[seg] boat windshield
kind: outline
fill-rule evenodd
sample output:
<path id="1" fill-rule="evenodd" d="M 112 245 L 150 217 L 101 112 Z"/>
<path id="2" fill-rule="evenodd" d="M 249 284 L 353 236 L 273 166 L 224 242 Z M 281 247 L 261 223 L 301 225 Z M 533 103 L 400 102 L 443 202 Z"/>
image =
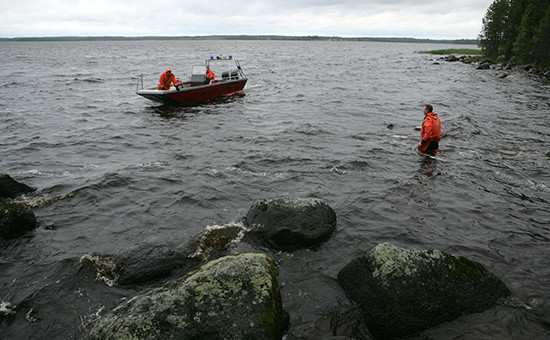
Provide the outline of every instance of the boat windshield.
<path id="1" fill-rule="evenodd" d="M 204 65 L 196 65 L 192 67 L 192 75 L 202 75 L 206 74 L 206 66 Z"/>
<path id="2" fill-rule="evenodd" d="M 227 80 L 232 79 L 239 79 L 240 77 L 244 77 L 237 61 L 231 57 L 223 57 L 211 57 L 211 59 L 206 60 L 205 64 L 214 72 L 216 79 Z"/>

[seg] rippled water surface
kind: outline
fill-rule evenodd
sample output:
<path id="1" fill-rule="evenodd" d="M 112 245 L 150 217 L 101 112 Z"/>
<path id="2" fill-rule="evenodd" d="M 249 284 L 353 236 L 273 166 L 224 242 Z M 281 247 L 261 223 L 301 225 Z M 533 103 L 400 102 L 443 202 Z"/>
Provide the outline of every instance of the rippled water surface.
<path id="1" fill-rule="evenodd" d="M 63 339 L 79 337 L 83 326 L 100 308 L 136 291 L 110 287 L 84 280 L 78 260 L 87 252 L 116 253 L 138 245 L 188 241 L 209 225 L 240 221 L 255 199 L 274 197 L 317 197 L 325 200 L 338 214 L 337 230 L 328 241 L 314 249 L 268 254 L 277 260 L 284 307 L 291 316 L 290 336 L 311 340 L 334 334 L 370 338 L 364 329 L 353 322 L 352 306 L 336 282 L 336 275 L 351 259 L 383 241 L 407 248 L 438 249 L 481 262 L 507 284 L 513 296 L 489 311 L 470 315 L 425 331 L 412 339 L 544 339 L 550 337 L 550 159 L 544 154 L 550 150 L 550 85 L 517 72 L 502 80 L 496 70 L 476 70 L 474 66 L 458 63 L 434 62 L 437 57 L 413 52 L 454 46 L 440 45 L 352 42 L 201 41 L 128 41 L 116 42 L 0 42 L 0 170 L 37 189 L 37 197 L 55 200 L 34 209 L 40 227 L 20 238 L 0 243 L 0 300 L 11 303 L 16 314 L 0 319 L 3 339 Z M 164 107 L 135 95 L 137 74 L 144 74 L 146 85 L 155 85 L 159 74 L 168 66 L 184 80 L 193 66 L 216 54 L 230 54 L 239 59 L 249 80 L 243 95 L 189 107 Z M 443 122 L 441 152 L 433 159 L 415 153 L 424 103 L 431 103 Z"/>

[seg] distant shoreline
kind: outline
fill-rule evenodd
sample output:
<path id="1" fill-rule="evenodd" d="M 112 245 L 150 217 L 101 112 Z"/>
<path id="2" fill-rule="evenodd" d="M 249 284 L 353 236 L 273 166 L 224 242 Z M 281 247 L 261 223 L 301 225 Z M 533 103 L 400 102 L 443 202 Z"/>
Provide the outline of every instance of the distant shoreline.
<path id="1" fill-rule="evenodd" d="M 0 38 L 0 42 L 13 41 L 19 42 L 40 41 L 132 41 L 155 40 L 277 40 L 300 41 L 359 41 L 382 42 L 428 43 L 463 44 L 472 44 L 476 45 L 480 42 L 476 39 L 433 39 L 401 38 L 365 37 L 353 37 L 349 38 L 334 36 L 294 36 L 272 35 L 210 35 L 206 36 L 140 36 L 136 37 L 116 36 L 68 36 L 46 37 L 26 37 Z"/>

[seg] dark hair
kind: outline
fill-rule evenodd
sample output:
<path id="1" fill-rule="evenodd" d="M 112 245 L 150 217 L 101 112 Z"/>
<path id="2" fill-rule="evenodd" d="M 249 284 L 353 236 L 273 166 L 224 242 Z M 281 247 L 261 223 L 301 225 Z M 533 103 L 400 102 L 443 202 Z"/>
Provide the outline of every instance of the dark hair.
<path id="1" fill-rule="evenodd" d="M 425 106 L 429 113 L 430 111 L 430 113 L 433 112 L 433 108 L 432 105 L 426 104 Z"/>

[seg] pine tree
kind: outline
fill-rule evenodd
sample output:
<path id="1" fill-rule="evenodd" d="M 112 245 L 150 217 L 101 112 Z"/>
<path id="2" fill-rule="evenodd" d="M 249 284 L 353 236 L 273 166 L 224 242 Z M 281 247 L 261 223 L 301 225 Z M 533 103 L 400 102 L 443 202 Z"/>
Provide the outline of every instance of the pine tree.
<path id="1" fill-rule="evenodd" d="M 536 35 L 543 19 L 548 0 L 528 0 L 527 5 L 523 14 L 517 38 L 512 49 L 514 56 L 516 56 L 520 62 L 526 64 L 535 62 L 534 55 L 535 45 L 536 39 Z"/>
<path id="2" fill-rule="evenodd" d="M 504 51 L 505 40 L 504 40 L 507 23 L 509 9 L 510 5 L 509 0 L 495 0 L 490 6 L 485 16 L 482 21 L 483 25 L 482 31 L 480 35 L 480 45 L 486 56 L 497 56 Z"/>
<path id="3" fill-rule="evenodd" d="M 510 0 L 510 6 L 506 23 L 506 27 L 504 32 L 503 53 L 507 58 L 511 58 L 513 55 L 513 46 L 518 36 L 522 18 L 528 0 Z"/>
<path id="4" fill-rule="evenodd" d="M 540 23 L 540 25 L 535 36 L 535 44 L 533 57 L 536 64 L 543 67 L 550 67 L 550 4 L 548 4 L 543 18 Z"/>

